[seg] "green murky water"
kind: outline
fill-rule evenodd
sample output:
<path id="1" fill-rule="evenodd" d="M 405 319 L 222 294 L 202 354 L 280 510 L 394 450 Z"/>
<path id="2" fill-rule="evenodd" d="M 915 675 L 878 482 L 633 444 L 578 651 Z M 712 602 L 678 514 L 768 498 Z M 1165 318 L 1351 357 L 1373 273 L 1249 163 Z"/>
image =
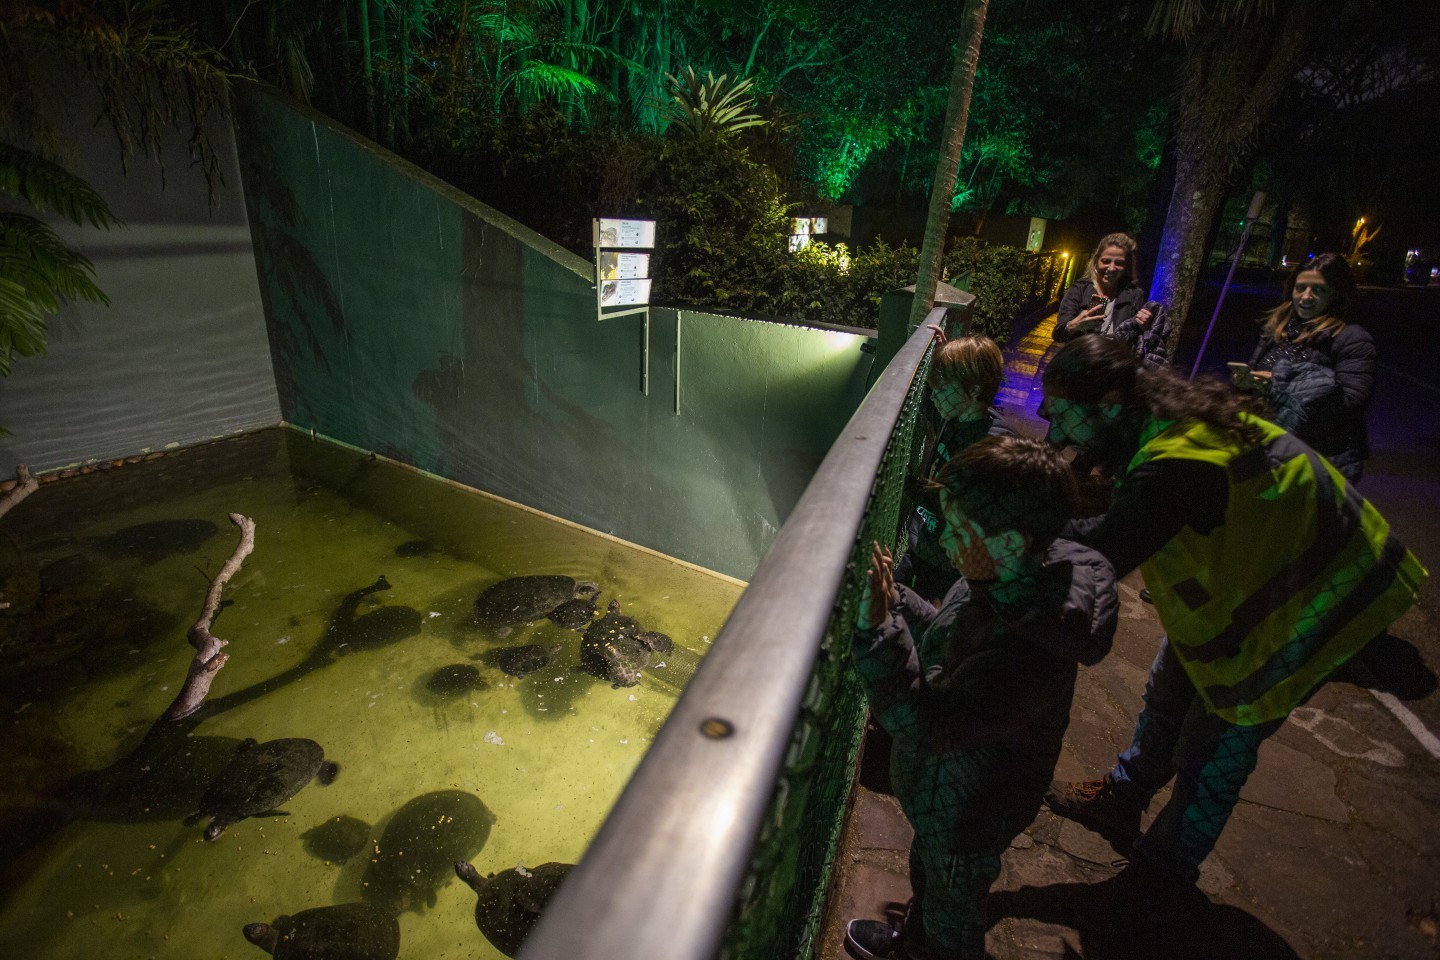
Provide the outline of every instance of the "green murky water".
<path id="1" fill-rule="evenodd" d="M 240 932 L 244 925 L 309 908 L 363 900 L 374 846 L 403 804 L 431 793 L 450 854 L 459 849 L 483 873 L 579 858 L 738 596 L 740 584 L 642 550 L 289 432 L 271 431 L 45 487 L 0 522 L 3 586 L 11 605 L 0 625 L 0 831 L 9 859 L 0 875 L 0 955 L 36 958 L 262 957 Z M 579 634 L 542 621 L 498 641 L 478 631 L 470 614 L 478 592 L 504 577 L 557 572 L 599 584 L 601 599 L 677 642 L 633 687 L 617 689 L 579 669 Z M 341 767 L 332 785 L 310 781 L 274 815 L 240 820 L 213 842 L 201 840 L 204 823 L 185 825 L 205 787 L 244 739 L 309 738 Z M 239 540 L 225 516 L 233 510 L 256 520 L 256 548 L 224 594 L 230 601 L 213 626 L 231 654 L 199 719 L 158 740 L 149 730 L 182 685 L 192 653 L 184 633 L 199 614 L 207 585 Z M 473 924 L 474 895 L 447 870 L 433 870 L 419 849 L 407 908 L 399 915 L 400 957 L 499 957 Z M 485 652 L 526 641 L 561 646 L 552 665 L 518 680 L 492 665 Z M 346 840 L 365 847 L 349 859 L 304 834 L 339 817 L 361 822 Z M 140 536 L 119 533 L 142 523 L 196 520 Z M 467 685 L 431 684 L 438 670 L 458 665 Z M 384 575 L 391 589 L 356 594 Z"/>

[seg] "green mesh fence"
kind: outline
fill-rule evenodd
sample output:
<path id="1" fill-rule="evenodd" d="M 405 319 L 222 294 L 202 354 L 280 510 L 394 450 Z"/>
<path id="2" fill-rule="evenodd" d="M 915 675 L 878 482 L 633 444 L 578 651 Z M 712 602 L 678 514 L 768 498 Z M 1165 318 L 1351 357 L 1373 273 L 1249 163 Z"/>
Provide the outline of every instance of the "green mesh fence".
<path id="1" fill-rule="evenodd" d="M 789 956 L 809 960 L 814 954 L 833 862 L 845 819 L 865 713 L 864 697 L 849 661 L 848 648 L 868 569 L 872 540 L 895 548 L 906 503 L 905 478 L 919 459 L 923 443 L 920 412 L 933 348 L 918 366 L 870 494 L 862 524 L 852 548 L 845 581 L 841 586 L 776 787 L 739 898 L 738 914 L 731 925 L 722 955 L 730 960 L 770 960 Z"/>

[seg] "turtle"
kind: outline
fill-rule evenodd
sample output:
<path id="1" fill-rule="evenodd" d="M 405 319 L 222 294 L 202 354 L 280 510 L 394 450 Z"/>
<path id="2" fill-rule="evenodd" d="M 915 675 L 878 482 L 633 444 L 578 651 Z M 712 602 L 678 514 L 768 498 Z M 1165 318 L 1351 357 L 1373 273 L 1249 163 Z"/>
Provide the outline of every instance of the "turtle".
<path id="1" fill-rule="evenodd" d="M 484 689 L 486 685 L 478 668 L 471 664 L 457 663 L 440 667 L 430 676 L 425 685 L 427 691 L 438 699 L 447 700 L 458 698 L 475 690 Z"/>
<path id="2" fill-rule="evenodd" d="M 569 576 L 552 574 L 512 577 L 491 585 L 476 598 L 474 616 L 477 624 L 500 638 L 506 636 L 514 626 L 543 618 L 570 600 L 592 596 L 599 591 L 594 583 L 579 582 Z"/>
<path id="3" fill-rule="evenodd" d="M 344 597 L 334 613 L 320 642 L 320 648 L 343 655 L 354 652 L 378 649 L 416 635 L 421 631 L 423 618 L 419 611 L 411 607 L 399 605 L 382 606 L 362 615 L 357 616 L 360 603 L 371 594 L 393 588 L 382 573 L 374 583 L 351 592 Z"/>
<path id="4" fill-rule="evenodd" d="M 655 653 L 667 654 L 672 652 L 674 648 L 674 641 L 667 635 L 659 631 L 648 630 L 637 633 L 636 638 L 649 649 Z"/>
<path id="5" fill-rule="evenodd" d="M 250 923 L 242 928 L 245 938 L 279 960 L 394 960 L 399 952 L 400 930 L 395 917 L 367 903 L 347 903 L 304 910 L 292 915 L 283 915 L 268 923 Z"/>
<path id="6" fill-rule="evenodd" d="M 323 823 L 300 834 L 304 849 L 317 858 L 333 863 L 343 864 L 371 844 L 373 830 L 372 825 L 360 819 L 346 815 L 339 815 L 329 818 Z"/>
<path id="7" fill-rule="evenodd" d="M 339 768 L 335 762 L 326 760 L 320 744 L 304 738 L 283 738 L 260 743 L 248 738 L 240 744 L 230 762 L 206 791 L 201 800 L 199 811 L 187 821 L 192 823 L 210 815 L 211 821 L 204 831 L 205 839 L 212 841 L 218 838 L 230 824 L 246 818 L 275 811 L 276 806 L 294 796 L 313 778 L 327 785 L 334 780 Z"/>
<path id="8" fill-rule="evenodd" d="M 573 868 L 573 864 L 547 862 L 531 870 L 522 866 L 483 877 L 468 861 L 458 861 L 454 867 L 457 876 L 476 892 L 475 923 L 491 944 L 507 956 L 514 957 L 553 896 Z"/>
<path id="9" fill-rule="evenodd" d="M 363 877 L 363 899 L 368 903 L 395 913 L 424 905 L 435 906 L 437 886 L 451 873 L 455 861 L 475 857 L 487 840 L 496 817 L 477 796 L 461 790 L 442 790 L 424 794 L 410 800 L 397 811 L 374 846 L 372 857 Z"/>
<path id="10" fill-rule="evenodd" d="M 104 555 L 118 558 L 135 556 L 145 566 L 153 565 L 173 553 L 192 553 L 219 532 L 219 528 L 214 522 L 200 519 L 154 521 L 128 526 L 107 535 L 88 538 L 86 543 Z"/>
<path id="11" fill-rule="evenodd" d="M 543 669 L 548 666 L 562 648 L 560 644 L 527 644 L 516 646 L 506 647 L 493 652 L 493 662 L 505 673 L 518 678 Z"/>
<path id="12" fill-rule="evenodd" d="M 578 596 L 566 601 L 549 612 L 548 619 L 557 625 L 567 629 L 583 631 L 596 616 L 596 594 L 586 596 Z"/>
<path id="13" fill-rule="evenodd" d="M 604 616 L 594 622 L 585 630 L 581 644 L 581 666 L 591 675 L 611 682 L 615 688 L 633 686 L 639 682 L 640 671 L 651 663 L 652 648 L 640 636 L 645 633 L 639 622 L 620 613 L 618 601 L 612 599 Z"/>
<path id="14" fill-rule="evenodd" d="M 430 541 L 422 539 L 417 539 L 404 542 L 396 546 L 393 551 L 395 556 L 405 558 L 425 557 L 440 552 L 438 547 Z"/>

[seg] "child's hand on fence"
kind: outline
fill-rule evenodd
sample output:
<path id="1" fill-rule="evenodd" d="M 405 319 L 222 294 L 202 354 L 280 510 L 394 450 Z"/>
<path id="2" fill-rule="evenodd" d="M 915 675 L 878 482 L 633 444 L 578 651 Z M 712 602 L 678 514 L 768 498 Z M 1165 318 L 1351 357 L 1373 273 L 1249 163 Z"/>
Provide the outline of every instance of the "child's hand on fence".
<path id="1" fill-rule="evenodd" d="M 857 613 L 857 624 L 861 629 L 876 630 L 889 618 L 894 595 L 893 559 L 888 549 L 874 541 L 866 586 Z"/>
<path id="2" fill-rule="evenodd" d="M 932 324 L 928 327 L 935 332 L 936 347 L 944 346 L 948 338 L 943 328 L 938 325 Z"/>

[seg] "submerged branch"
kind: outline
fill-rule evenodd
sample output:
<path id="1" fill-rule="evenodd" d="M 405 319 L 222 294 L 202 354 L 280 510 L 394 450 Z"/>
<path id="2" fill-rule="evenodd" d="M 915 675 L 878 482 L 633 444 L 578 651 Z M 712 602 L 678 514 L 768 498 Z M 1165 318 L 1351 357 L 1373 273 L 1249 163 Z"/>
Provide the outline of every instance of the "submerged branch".
<path id="1" fill-rule="evenodd" d="M 254 546 L 254 520 L 233 512 L 229 520 L 241 530 L 241 539 L 235 550 L 212 582 L 200 617 L 187 633 L 187 638 L 197 652 L 190 665 L 188 675 L 180 692 L 161 718 L 165 720 L 179 720 L 196 712 L 204 702 L 215 677 L 228 660 L 228 655 L 222 651 L 228 642 L 213 635 L 211 627 L 221 605 L 221 594 L 226 584 L 239 570 Z"/>
<path id="2" fill-rule="evenodd" d="M 25 464 L 17 464 L 16 469 L 16 485 L 0 497 L 0 517 L 3 517 L 6 513 L 38 488 L 39 482 L 29 471 Z"/>

